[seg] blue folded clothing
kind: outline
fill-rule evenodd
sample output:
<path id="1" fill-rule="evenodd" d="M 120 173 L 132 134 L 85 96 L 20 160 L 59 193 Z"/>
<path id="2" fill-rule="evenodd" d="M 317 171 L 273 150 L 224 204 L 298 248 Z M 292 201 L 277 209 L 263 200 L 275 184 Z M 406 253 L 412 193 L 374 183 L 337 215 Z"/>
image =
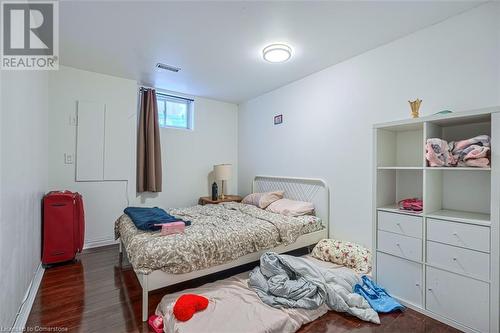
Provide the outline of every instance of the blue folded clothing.
<path id="1" fill-rule="evenodd" d="M 162 228 L 154 225 L 180 221 L 184 222 L 187 227 L 192 223 L 189 221 L 184 221 L 169 214 L 164 210 L 160 208 L 156 207 L 151 208 L 147 207 L 127 207 L 123 212 L 128 215 L 138 229 L 148 231 L 156 231 Z"/>
<path id="2" fill-rule="evenodd" d="M 398 302 L 393 298 L 382 288 L 365 275 L 366 276 L 362 276 L 363 285 L 357 284 L 353 287 L 354 292 L 359 294 L 365 298 L 374 310 L 380 313 L 387 313 L 392 312 L 396 310 L 403 310 L 406 308 Z"/>

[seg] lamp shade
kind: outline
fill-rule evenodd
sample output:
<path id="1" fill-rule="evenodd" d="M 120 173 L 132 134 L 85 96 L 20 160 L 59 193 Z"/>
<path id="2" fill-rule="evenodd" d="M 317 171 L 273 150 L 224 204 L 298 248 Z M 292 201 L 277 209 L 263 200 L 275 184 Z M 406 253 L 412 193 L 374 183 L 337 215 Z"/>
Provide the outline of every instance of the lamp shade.
<path id="1" fill-rule="evenodd" d="M 232 165 L 230 164 L 221 164 L 217 165 L 214 165 L 214 169 L 215 179 L 218 180 L 227 180 L 231 179 L 232 173 Z"/>

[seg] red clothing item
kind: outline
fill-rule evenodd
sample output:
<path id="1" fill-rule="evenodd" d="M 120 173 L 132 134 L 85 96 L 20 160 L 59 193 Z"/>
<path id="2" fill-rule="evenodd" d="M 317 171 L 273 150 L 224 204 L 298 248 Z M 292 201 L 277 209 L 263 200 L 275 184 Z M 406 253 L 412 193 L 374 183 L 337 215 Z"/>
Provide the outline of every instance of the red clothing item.
<path id="1" fill-rule="evenodd" d="M 177 320 L 184 321 L 191 319 L 195 312 L 201 311 L 207 308 L 209 302 L 207 298 L 198 295 L 192 294 L 186 294 L 180 296 L 177 300 L 174 306 L 173 311 L 174 315 Z"/>

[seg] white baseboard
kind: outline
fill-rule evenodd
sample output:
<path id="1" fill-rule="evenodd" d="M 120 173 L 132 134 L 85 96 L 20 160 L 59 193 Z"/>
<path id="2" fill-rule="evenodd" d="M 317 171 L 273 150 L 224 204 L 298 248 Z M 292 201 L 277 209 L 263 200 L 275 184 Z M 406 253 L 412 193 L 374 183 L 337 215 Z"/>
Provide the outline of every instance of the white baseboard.
<path id="1" fill-rule="evenodd" d="M 119 242 L 119 241 L 112 239 L 104 239 L 100 240 L 97 240 L 85 242 L 83 248 L 84 250 L 87 249 L 105 246 L 109 245 L 118 244 Z"/>
<path id="2" fill-rule="evenodd" d="M 466 333 L 479 333 L 479 332 L 473 329 L 456 322 L 456 321 L 446 318 L 427 310 L 413 304 L 405 301 L 396 297 L 393 298 L 395 298 L 403 305 L 416 311 L 424 315 L 434 319 L 455 328 Z"/>
<path id="3" fill-rule="evenodd" d="M 40 263 L 28 288 L 22 303 L 20 307 L 13 326 L 10 331 L 13 332 L 24 332 L 26 324 L 34 302 L 35 298 L 44 274 L 44 269 Z"/>

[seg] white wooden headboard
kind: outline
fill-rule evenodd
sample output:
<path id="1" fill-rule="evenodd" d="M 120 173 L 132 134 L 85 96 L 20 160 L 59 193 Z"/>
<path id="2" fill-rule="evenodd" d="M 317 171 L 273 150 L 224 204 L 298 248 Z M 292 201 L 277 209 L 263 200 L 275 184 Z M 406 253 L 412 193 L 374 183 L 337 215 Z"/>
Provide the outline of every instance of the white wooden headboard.
<path id="1" fill-rule="evenodd" d="M 253 183 L 252 192 L 265 192 L 281 190 L 285 192 L 284 197 L 290 199 L 311 202 L 315 205 L 315 214 L 322 219 L 323 224 L 325 228 L 329 228 L 329 215 L 330 208 L 329 189 L 325 181 L 321 179 L 291 177 L 269 176 L 263 176 L 259 175 L 254 178 Z"/>

